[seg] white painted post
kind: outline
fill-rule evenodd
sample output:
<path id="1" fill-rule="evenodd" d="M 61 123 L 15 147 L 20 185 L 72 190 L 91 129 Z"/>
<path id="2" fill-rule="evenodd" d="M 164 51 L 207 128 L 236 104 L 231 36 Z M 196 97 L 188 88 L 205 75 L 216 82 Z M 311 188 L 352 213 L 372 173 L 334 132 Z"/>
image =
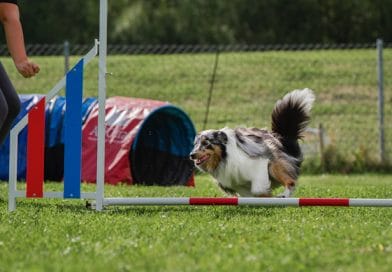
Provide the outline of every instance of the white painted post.
<path id="1" fill-rule="evenodd" d="M 17 181 L 17 173 L 18 151 L 18 137 L 19 133 L 27 123 L 27 116 L 25 116 L 15 127 L 11 129 L 10 134 L 10 150 L 9 168 L 8 197 L 8 209 L 10 212 L 15 210 L 16 208 Z"/>
<path id="2" fill-rule="evenodd" d="M 108 0 L 100 0 L 100 10 L 99 33 L 99 58 L 98 93 L 98 131 L 97 154 L 97 170 L 96 168 L 97 178 L 96 184 L 97 188 L 96 205 L 96 210 L 100 212 L 103 208 L 104 192 L 104 186 L 105 154 L 105 118 L 106 84 L 106 65 L 107 43 L 107 26 Z"/>

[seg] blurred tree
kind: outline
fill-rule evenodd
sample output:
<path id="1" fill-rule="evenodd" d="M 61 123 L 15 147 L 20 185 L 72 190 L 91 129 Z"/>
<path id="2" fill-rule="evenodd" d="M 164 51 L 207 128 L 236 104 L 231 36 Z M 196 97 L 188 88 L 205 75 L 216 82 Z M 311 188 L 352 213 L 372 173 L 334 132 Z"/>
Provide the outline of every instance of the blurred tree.
<path id="1" fill-rule="evenodd" d="M 236 18 L 235 6 L 228 4 L 230 2 L 220 1 L 196 0 L 152 0 L 148 1 L 129 1 L 132 3 L 124 8 L 122 14 L 118 17 L 114 19 L 116 23 L 111 37 L 122 42 L 141 43 L 177 43 L 181 44 L 186 43 L 226 43 L 235 42 L 235 36 L 234 29 L 231 28 L 231 21 Z"/>
<path id="2" fill-rule="evenodd" d="M 60 43 L 67 39 L 73 43 L 90 43 L 94 38 L 98 37 L 98 27 L 99 1 L 93 0 L 80 1 L 72 0 L 57 0 L 53 1 L 19 1 L 21 13 L 21 19 L 24 29 L 26 42 L 31 43 Z"/>
<path id="3" fill-rule="evenodd" d="M 340 43 L 373 42 L 378 36 L 387 41 L 392 39 L 392 0 L 267 0 L 109 0 L 108 38 L 110 43 L 154 44 L 191 44 L 246 43 L 250 44 L 303 43 Z M 47 0 L 35 1 L 19 0 L 26 40 L 27 43 L 61 43 L 65 40 L 75 43 L 89 43 L 98 36 L 99 20 L 99 0 Z"/>
<path id="4" fill-rule="evenodd" d="M 392 21 L 389 15 L 392 11 L 392 0 L 344 0 L 241 0 L 133 0 L 122 11 L 121 15 L 115 18 L 115 27 L 111 37 L 114 41 L 136 43 L 260 43 L 264 44 L 283 43 L 341 43 L 372 42 L 380 36 L 387 40 L 392 38 Z"/>

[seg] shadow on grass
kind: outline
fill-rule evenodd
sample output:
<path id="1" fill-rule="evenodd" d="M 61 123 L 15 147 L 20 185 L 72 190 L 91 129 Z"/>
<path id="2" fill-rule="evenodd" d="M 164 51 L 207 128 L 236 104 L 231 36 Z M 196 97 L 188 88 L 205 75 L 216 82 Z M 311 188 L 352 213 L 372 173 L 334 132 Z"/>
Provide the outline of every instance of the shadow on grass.
<path id="1" fill-rule="evenodd" d="M 187 214 L 191 213 L 195 215 L 202 214 L 218 218 L 219 217 L 223 217 L 228 218 L 240 216 L 261 216 L 265 217 L 274 216 L 277 212 L 286 207 L 267 207 L 241 206 L 132 206 L 127 207 L 109 207 L 104 210 L 111 215 L 121 214 L 123 215 L 136 216 L 151 217 L 159 215 L 163 213 L 172 214 L 177 213 L 180 215 Z"/>
<path id="2" fill-rule="evenodd" d="M 17 210 L 21 209 L 25 210 L 29 209 L 38 211 L 42 211 L 46 210 L 51 212 L 52 213 L 69 213 L 80 214 L 93 213 L 96 211 L 86 207 L 84 203 L 74 203 L 62 201 L 62 202 L 58 201 L 52 203 L 44 202 L 37 202 L 39 201 L 34 202 L 23 200 L 25 201 L 18 201 L 17 204 Z"/>

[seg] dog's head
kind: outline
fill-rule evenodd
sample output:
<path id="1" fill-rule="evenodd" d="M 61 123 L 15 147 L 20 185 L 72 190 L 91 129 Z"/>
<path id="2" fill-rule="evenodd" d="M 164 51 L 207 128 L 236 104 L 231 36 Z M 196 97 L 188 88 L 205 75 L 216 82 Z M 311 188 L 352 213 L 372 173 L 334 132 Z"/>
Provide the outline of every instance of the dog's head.
<path id="1" fill-rule="evenodd" d="M 194 147 L 190 155 L 191 160 L 193 160 L 196 166 L 201 170 L 210 173 L 216 169 L 221 162 L 221 161 L 225 159 L 227 155 L 226 152 L 226 145 L 228 141 L 228 138 L 225 132 L 218 130 L 207 130 L 203 131 L 196 136 L 194 143 Z"/>

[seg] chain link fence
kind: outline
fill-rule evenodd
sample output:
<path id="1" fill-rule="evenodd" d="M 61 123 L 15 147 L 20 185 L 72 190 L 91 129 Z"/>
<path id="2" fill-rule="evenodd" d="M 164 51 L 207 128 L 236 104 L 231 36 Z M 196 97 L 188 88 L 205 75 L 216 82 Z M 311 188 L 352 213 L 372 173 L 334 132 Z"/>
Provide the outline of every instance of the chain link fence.
<path id="1" fill-rule="evenodd" d="M 383 51 L 384 127 L 385 160 L 380 163 L 380 118 L 378 104 L 378 84 L 376 43 L 364 44 L 262 45 L 109 45 L 107 62 L 107 96 L 129 96 L 168 101 L 182 108 L 190 115 L 198 131 L 209 128 L 245 126 L 270 127 L 270 116 L 274 103 L 286 93 L 292 90 L 307 87 L 313 89 L 316 95 L 316 100 L 312 115 L 311 125 L 302 144 L 306 155 L 305 164 L 312 168 L 350 172 L 356 169 L 373 169 L 383 165 L 388 165 L 392 155 L 392 96 L 391 91 L 392 55 L 391 44 L 385 42 Z M 42 70 L 38 77 L 27 80 L 20 77 L 12 66 L 5 46 L 0 48 L 1 59 L 20 93 L 47 93 L 64 74 L 65 70 L 90 49 L 91 45 L 27 45 L 30 57 L 38 61 Z M 87 67 L 85 73 L 85 96 L 95 96 L 97 92 L 97 61 Z M 69 52 L 70 58 L 64 57 L 64 52 Z"/>
<path id="2" fill-rule="evenodd" d="M 371 49 L 376 47 L 376 43 L 356 44 L 358 43 L 346 44 L 331 44 L 326 43 L 322 44 L 255 44 L 211 45 L 204 44 L 190 45 L 161 44 L 133 45 L 109 44 L 107 50 L 109 55 L 147 54 L 170 54 L 193 53 L 204 53 L 215 52 L 218 50 L 222 52 L 243 52 L 266 51 L 299 51 L 314 50 L 353 49 Z M 87 44 L 71 44 L 66 41 L 62 44 L 30 44 L 26 45 L 26 50 L 29 56 L 64 56 L 64 54 L 75 55 L 82 55 L 90 49 L 91 45 Z M 8 47 L 3 43 L 0 47 L 0 56 L 8 56 Z M 392 43 L 384 43 L 384 48 L 392 48 Z"/>

